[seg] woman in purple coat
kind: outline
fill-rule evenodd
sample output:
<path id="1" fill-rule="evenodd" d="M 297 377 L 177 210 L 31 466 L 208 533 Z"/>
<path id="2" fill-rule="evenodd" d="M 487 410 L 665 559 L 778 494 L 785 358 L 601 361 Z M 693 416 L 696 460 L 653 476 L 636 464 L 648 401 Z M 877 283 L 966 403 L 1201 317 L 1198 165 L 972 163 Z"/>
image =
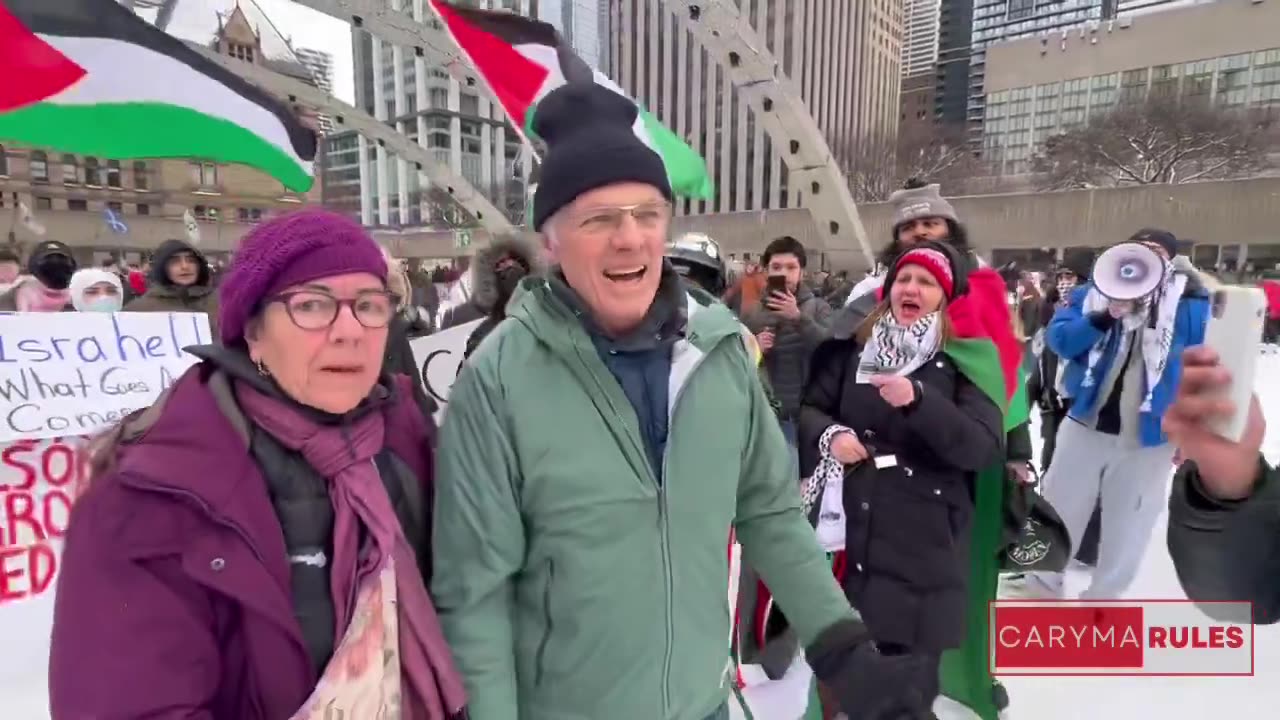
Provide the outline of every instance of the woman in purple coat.
<path id="1" fill-rule="evenodd" d="M 353 221 L 320 210 L 304 210 L 260 225 L 244 240 L 220 288 L 220 345 L 188 348 L 200 360 L 148 409 L 134 413 L 96 443 L 93 478 L 73 512 L 64 550 L 54 618 L 49 678 L 52 719 L 308 720 L 335 717 L 448 720 L 465 716 L 465 697 L 427 591 L 433 425 L 415 406 L 407 378 L 379 375 L 396 299 L 386 288 L 387 266 L 373 240 Z"/>

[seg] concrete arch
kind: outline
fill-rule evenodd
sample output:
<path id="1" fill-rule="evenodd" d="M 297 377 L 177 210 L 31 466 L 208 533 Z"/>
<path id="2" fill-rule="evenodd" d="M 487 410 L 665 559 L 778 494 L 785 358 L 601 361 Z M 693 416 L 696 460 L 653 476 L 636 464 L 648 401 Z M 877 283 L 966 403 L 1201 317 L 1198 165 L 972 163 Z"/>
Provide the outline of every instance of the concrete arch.
<path id="1" fill-rule="evenodd" d="M 684 23 L 726 71 L 742 97 L 749 103 L 774 146 L 780 148 L 793 186 L 804 192 L 804 204 L 811 212 L 827 247 L 841 248 L 858 247 L 865 257 L 869 267 L 874 266 L 874 253 L 870 245 L 854 199 L 824 137 L 800 96 L 765 43 L 741 16 L 735 3 L 729 0 L 667 0 L 667 5 L 687 18 Z"/>
<path id="2" fill-rule="evenodd" d="M 386 0 L 293 0 L 295 3 L 349 23 L 352 27 L 361 28 L 388 42 L 420 54 L 428 65 L 441 67 L 466 87 L 484 87 L 460 51 L 455 46 L 447 33 L 415 19 L 414 15 L 421 17 L 434 17 L 434 13 L 426 6 L 426 0 L 412 0 L 414 14 L 392 9 Z"/>
<path id="3" fill-rule="evenodd" d="M 316 108 L 319 112 L 331 116 L 341 128 L 353 130 L 384 147 L 390 152 L 415 165 L 417 170 L 425 174 L 433 186 L 446 190 L 457 204 L 466 209 L 481 226 L 492 233 L 512 232 L 514 226 L 488 199 L 473 188 L 469 181 L 455 173 L 446 165 L 437 161 L 431 152 L 388 125 L 312 86 L 257 65 L 219 54 L 207 47 L 191 46 L 209 59 L 274 94 Z"/>

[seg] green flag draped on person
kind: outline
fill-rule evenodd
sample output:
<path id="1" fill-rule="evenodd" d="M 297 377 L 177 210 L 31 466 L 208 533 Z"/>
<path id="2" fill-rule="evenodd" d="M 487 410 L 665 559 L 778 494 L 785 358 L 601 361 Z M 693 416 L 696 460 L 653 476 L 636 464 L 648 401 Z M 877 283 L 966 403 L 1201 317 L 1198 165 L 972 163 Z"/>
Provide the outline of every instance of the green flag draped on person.
<path id="1" fill-rule="evenodd" d="M 997 463 L 979 473 L 975 483 L 975 511 L 972 525 L 969 594 L 964 645 L 942 654 L 941 694 L 965 706 L 983 720 L 996 720 L 1000 709 L 988 658 L 989 605 L 996 597 L 1002 543 L 1004 495 L 1006 464 Z M 956 337 L 944 350 L 970 379 L 1005 410 L 1004 429 L 1009 431 L 1027 423 L 1029 416 L 1022 365 L 1022 345 L 1013 332 L 1012 319 L 1005 298 L 1005 283 L 995 271 L 983 268 L 969 274 L 970 294 L 951 306 L 949 314 Z"/>

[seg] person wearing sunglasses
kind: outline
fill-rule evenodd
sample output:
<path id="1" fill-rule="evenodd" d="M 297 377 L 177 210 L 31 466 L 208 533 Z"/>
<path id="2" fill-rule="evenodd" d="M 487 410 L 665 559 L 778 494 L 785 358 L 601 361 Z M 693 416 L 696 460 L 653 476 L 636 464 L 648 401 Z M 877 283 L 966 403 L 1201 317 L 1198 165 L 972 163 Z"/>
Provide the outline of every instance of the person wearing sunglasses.
<path id="1" fill-rule="evenodd" d="M 388 267 L 377 245 L 357 222 L 327 211 L 305 210 L 262 223 L 243 240 L 220 287 L 219 344 L 187 348 L 199 360 L 149 408 L 131 414 L 91 448 L 92 471 L 68 528 L 53 623 L 49 679 L 52 717 L 179 717 L 250 720 L 311 717 L 316 707 L 342 716 L 458 718 L 465 714 L 465 694 L 428 594 L 434 426 L 414 402 L 408 377 L 381 374 L 383 352 L 398 299 L 387 288 Z"/>

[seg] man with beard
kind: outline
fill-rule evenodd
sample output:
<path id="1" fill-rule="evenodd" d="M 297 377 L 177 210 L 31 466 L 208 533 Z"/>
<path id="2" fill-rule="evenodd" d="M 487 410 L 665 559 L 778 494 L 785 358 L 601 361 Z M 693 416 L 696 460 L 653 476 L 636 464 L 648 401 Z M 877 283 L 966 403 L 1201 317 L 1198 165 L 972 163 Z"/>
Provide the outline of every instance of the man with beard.
<path id="1" fill-rule="evenodd" d="M 129 312 L 202 312 L 207 314 L 213 336 L 217 338 L 217 296 L 213 286 L 211 269 L 208 262 L 201 253 L 188 243 L 174 239 L 163 242 L 152 256 L 150 263 L 151 269 L 145 294 L 129 302 L 124 309 Z"/>
<path id="2" fill-rule="evenodd" d="M 471 305 L 484 314 L 483 320 L 471 333 L 465 346 L 464 357 L 469 357 L 494 328 L 506 317 L 506 307 L 521 279 L 532 273 L 540 271 L 541 267 L 537 249 L 517 236 L 511 235 L 494 239 L 490 245 L 478 251 L 473 260 Z"/>

